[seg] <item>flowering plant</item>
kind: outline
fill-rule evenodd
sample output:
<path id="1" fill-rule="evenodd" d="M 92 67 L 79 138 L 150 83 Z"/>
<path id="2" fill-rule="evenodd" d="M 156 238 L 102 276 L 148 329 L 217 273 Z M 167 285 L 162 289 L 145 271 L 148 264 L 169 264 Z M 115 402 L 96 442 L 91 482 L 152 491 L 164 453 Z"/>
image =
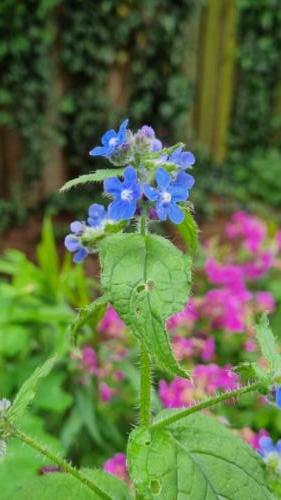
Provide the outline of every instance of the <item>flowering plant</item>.
<path id="1" fill-rule="evenodd" d="M 125 323 L 139 342 L 140 362 L 139 423 L 128 438 L 127 459 L 120 453 L 105 463 L 104 471 L 77 469 L 48 448 L 20 430 L 20 419 L 33 398 L 40 379 L 49 373 L 60 354 L 50 359 L 25 382 L 12 403 L 4 399 L 0 403 L 0 453 L 6 454 L 6 441 L 11 437 L 17 438 L 49 458 L 65 474 L 49 474 L 21 487 L 22 494 L 32 499 L 31 492 L 60 499 L 133 499 L 181 498 L 185 499 L 218 498 L 253 498 L 257 499 L 272 498 L 266 483 L 264 464 L 261 457 L 225 426 L 206 412 L 216 404 L 254 392 L 264 395 L 274 393 L 276 404 L 280 407 L 281 359 L 265 315 L 257 326 L 257 340 L 267 364 L 261 366 L 252 361 L 237 367 L 235 373 L 215 364 L 199 365 L 190 372 L 175 356 L 177 344 L 181 354 L 184 349 L 197 349 L 204 360 L 212 359 L 215 344 L 202 337 L 200 344 L 184 342 L 174 336 L 174 352 L 166 328 L 178 328 L 183 320 L 192 323 L 199 317 L 209 316 L 214 325 L 238 332 L 245 317 L 237 306 L 237 295 L 241 305 L 250 300 L 245 278 L 261 274 L 269 260 L 260 249 L 262 234 L 252 225 L 244 235 L 239 219 L 229 227 L 230 237 L 242 234 L 248 251 L 257 253 L 258 257 L 254 267 L 249 267 L 246 260 L 242 269 L 232 263 L 221 264 L 213 258 L 206 262 L 206 271 L 211 282 L 219 287 L 212 295 L 208 292 L 199 305 L 189 300 L 191 277 L 192 256 L 196 248 L 197 228 L 187 201 L 195 180 L 187 171 L 195 162 L 194 154 L 185 151 L 182 143 L 168 148 L 163 146 L 151 127 L 144 126 L 134 134 L 125 119 L 117 132 L 110 130 L 102 138 L 102 146 L 95 147 L 89 154 L 105 157 L 115 168 L 99 170 L 66 183 L 64 190 L 88 182 L 104 181 L 104 194 L 111 199 L 107 207 L 96 203 L 90 206 L 86 221 L 74 221 L 71 225 L 71 232 L 65 239 L 65 246 L 73 254 L 74 262 L 80 262 L 90 254 L 98 253 L 101 269 L 101 287 L 103 294 L 91 304 L 80 311 L 70 327 L 71 339 L 74 343 L 85 321 L 98 311 L 103 312 L 108 305 L 107 315 L 99 326 L 110 332 L 111 317 L 118 312 L 121 331 Z M 184 254 L 167 239 L 152 232 L 153 227 L 167 219 L 187 235 L 189 254 Z M 155 415 L 152 397 L 152 368 L 157 368 L 174 378 L 169 386 L 164 380 L 160 382 L 160 397 L 166 409 Z M 84 347 L 80 361 L 90 374 L 107 373 L 107 367 L 99 366 L 95 353 L 90 347 Z M 112 390 L 103 380 L 100 385 L 100 396 L 105 402 L 112 397 Z M 227 308 L 233 307 L 232 322 L 228 319 Z M 122 481 L 110 474 L 117 469 Z M 264 303 L 269 297 L 259 296 L 259 304 Z M 275 450 L 271 442 L 272 452 L 279 453 L 279 444 Z M 229 290 L 235 291 L 233 301 Z"/>

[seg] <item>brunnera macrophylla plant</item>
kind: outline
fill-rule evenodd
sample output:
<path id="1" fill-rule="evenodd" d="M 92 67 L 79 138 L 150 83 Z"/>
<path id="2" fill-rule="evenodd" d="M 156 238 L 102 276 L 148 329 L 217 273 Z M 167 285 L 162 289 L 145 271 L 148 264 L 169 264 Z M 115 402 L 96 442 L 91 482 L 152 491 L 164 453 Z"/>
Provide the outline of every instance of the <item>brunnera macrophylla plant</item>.
<path id="1" fill-rule="evenodd" d="M 110 200 L 106 207 L 96 203 L 90 206 L 86 220 L 73 222 L 64 243 L 76 262 L 80 262 L 89 254 L 98 253 L 101 270 L 101 296 L 87 307 L 80 310 L 70 327 L 71 338 L 74 343 L 84 322 L 93 314 L 111 304 L 138 340 L 140 361 L 139 417 L 128 439 L 127 460 L 130 480 L 128 484 L 101 470 L 78 469 L 48 448 L 23 432 L 20 427 L 21 417 L 34 397 L 39 380 L 48 374 L 57 359 L 56 355 L 50 359 L 25 382 L 12 404 L 4 398 L 0 403 L 0 454 L 4 455 L 10 437 L 15 437 L 44 455 L 64 473 L 48 475 L 18 486 L 21 499 L 116 499 L 188 499 L 192 500 L 228 498 L 232 500 L 273 498 L 266 484 L 265 465 L 261 457 L 230 430 L 203 411 L 221 402 L 234 399 L 254 391 L 261 394 L 274 393 L 277 405 L 281 407 L 281 358 L 265 316 L 257 327 L 257 338 L 263 355 L 267 361 L 267 369 L 261 368 L 255 363 L 248 363 L 236 368 L 241 375 L 241 383 L 233 390 L 219 393 L 212 397 L 183 409 L 166 409 L 155 416 L 152 405 L 152 372 L 154 368 L 189 380 L 191 376 L 174 357 L 165 326 L 167 319 L 184 308 L 190 295 L 192 255 L 196 248 L 197 228 L 187 203 L 194 180 L 188 171 L 196 161 L 193 154 L 186 151 L 181 143 L 171 147 L 163 147 L 152 128 L 146 125 L 135 133 L 127 129 L 128 120 L 124 120 L 118 131 L 108 130 L 101 139 L 102 144 L 89 153 L 93 156 L 102 156 L 112 164 L 111 169 L 102 169 L 71 181 L 64 186 L 64 190 L 89 182 L 104 182 L 104 193 Z M 168 219 L 186 235 L 189 250 L 186 256 L 166 238 L 153 233 L 152 229 Z M 264 442 L 264 455 L 271 453 L 270 463 L 272 468 L 274 447 L 272 443 Z"/>

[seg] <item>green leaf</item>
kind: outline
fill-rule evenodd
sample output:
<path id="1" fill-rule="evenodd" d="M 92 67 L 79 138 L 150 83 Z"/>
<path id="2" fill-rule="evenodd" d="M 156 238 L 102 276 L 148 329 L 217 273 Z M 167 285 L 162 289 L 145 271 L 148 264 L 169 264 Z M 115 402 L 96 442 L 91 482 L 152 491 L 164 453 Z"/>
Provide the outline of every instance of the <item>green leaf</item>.
<path id="1" fill-rule="evenodd" d="M 95 182 L 101 182 L 106 179 L 118 176 L 122 176 L 124 172 L 124 168 L 116 168 L 112 169 L 97 170 L 93 173 L 80 176 L 65 183 L 60 190 L 62 193 L 69 190 L 80 185 Z"/>
<path id="2" fill-rule="evenodd" d="M 68 474 L 62 473 L 55 473 L 42 476 L 18 486 L 14 489 L 12 494 L 1 498 L 4 500 L 13 500 L 17 498 L 21 500 L 48 500 L 52 499 L 59 500 L 99 500 L 102 498 L 80 482 L 80 481 Z M 120 480 L 116 477 L 99 470 L 90 471 L 85 469 L 83 472 L 94 481 L 97 486 L 102 490 L 113 500 L 128 500 L 132 499 L 126 483 Z"/>
<path id="3" fill-rule="evenodd" d="M 50 465 L 47 459 L 29 446 L 24 446 L 18 439 L 10 438 L 8 444 L 8 448 L 7 455 L 4 460 L 0 464 L 0 468 L 1 500 L 8 498 L 20 498 L 12 495 L 16 486 L 21 485 L 38 477 L 38 472 L 43 466 Z M 63 452 L 61 444 L 57 438 L 48 434 L 44 428 L 44 422 L 38 417 L 29 414 L 21 418 L 21 430 L 33 435 L 32 436 L 42 442 L 54 451 L 61 455 Z"/>
<path id="4" fill-rule="evenodd" d="M 78 313 L 72 321 L 69 328 L 71 344 L 75 346 L 77 342 L 77 337 L 80 331 L 83 326 L 91 317 L 95 315 L 97 322 L 102 316 L 109 301 L 107 296 L 103 295 L 87 306 L 80 309 Z"/>
<path id="5" fill-rule="evenodd" d="M 34 400 L 34 406 L 42 410 L 60 414 L 63 414 L 71 405 L 73 401 L 72 395 L 67 392 L 63 389 L 63 385 L 66 379 L 66 372 L 55 373 L 55 372 L 48 375 L 42 382 L 39 387 Z"/>
<path id="6" fill-rule="evenodd" d="M 270 366 L 273 370 L 281 370 L 281 356 L 278 351 L 278 349 L 275 338 L 271 330 L 267 316 L 263 315 L 260 321 L 256 326 L 256 335 L 263 355 L 268 362 Z"/>
<path id="7" fill-rule="evenodd" d="M 165 320 L 170 316 L 183 309 L 187 301 L 189 295 L 191 276 L 190 277 L 191 261 L 170 242 L 162 237 L 154 235 L 124 234 L 108 237 L 99 244 L 102 273 L 101 281 L 102 286 L 109 299 L 124 321 L 131 329 L 138 339 L 144 342 L 147 349 L 152 355 L 160 368 L 174 374 L 187 378 L 187 373 L 180 367 L 174 358 L 165 327 Z"/>
<path id="8" fill-rule="evenodd" d="M 58 357 L 54 356 L 47 360 L 42 366 L 37 368 L 34 372 L 26 381 L 22 386 L 17 394 L 15 399 L 11 407 L 8 412 L 8 417 L 9 421 L 14 422 L 24 414 L 29 404 L 31 403 L 35 396 L 38 385 L 41 379 L 47 376 L 52 369 Z"/>
<path id="9" fill-rule="evenodd" d="M 128 450 L 128 462 L 130 474 L 136 486 L 138 492 L 146 499 L 157 499 L 162 498 L 184 500 L 199 500 L 203 499 L 214 500 L 237 500 L 248 499 L 263 500 L 272 498 L 265 484 L 265 476 L 262 462 L 258 455 L 246 444 L 226 427 L 211 417 L 197 413 L 184 419 L 172 425 L 167 429 L 155 429 L 151 431 L 144 429 L 137 429 L 130 435 Z M 160 418 L 169 413 L 173 410 L 163 411 Z"/>
<path id="10" fill-rule="evenodd" d="M 198 237 L 199 230 L 197 225 L 191 213 L 188 209 L 185 209 L 185 216 L 184 220 L 181 224 L 177 225 L 177 228 L 188 248 L 190 254 L 193 256 L 197 252 L 199 242 Z"/>

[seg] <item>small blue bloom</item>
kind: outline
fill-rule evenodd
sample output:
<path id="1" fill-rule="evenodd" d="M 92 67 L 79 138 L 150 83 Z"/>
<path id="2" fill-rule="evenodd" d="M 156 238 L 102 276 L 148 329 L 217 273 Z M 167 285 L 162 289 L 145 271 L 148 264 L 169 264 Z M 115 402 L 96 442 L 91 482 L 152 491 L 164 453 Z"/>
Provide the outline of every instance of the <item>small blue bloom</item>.
<path id="1" fill-rule="evenodd" d="M 118 133 L 112 129 L 108 131 L 103 135 L 101 140 L 102 146 L 99 146 L 92 149 L 89 154 L 92 156 L 100 156 L 109 157 L 120 147 L 125 143 L 127 135 L 127 131 L 128 119 L 127 119 L 122 122 L 118 131 Z"/>
<path id="2" fill-rule="evenodd" d="M 104 180 L 104 191 L 114 197 L 116 199 L 108 206 L 108 217 L 113 220 L 128 220 L 134 216 L 137 206 L 137 201 L 141 196 L 141 187 L 137 177 L 137 172 L 132 166 L 127 166 L 124 172 L 124 180 L 122 183 L 117 177 Z"/>
<path id="3" fill-rule="evenodd" d="M 184 170 L 188 168 L 191 168 L 192 166 L 195 162 L 195 157 L 192 153 L 187 151 L 183 151 L 183 147 L 179 147 L 171 154 L 168 160 L 168 162 L 170 162 L 176 164 L 179 168 Z"/>
<path id="4" fill-rule="evenodd" d="M 80 241 L 80 236 L 83 234 L 85 226 L 84 224 L 78 221 L 74 221 L 70 226 L 71 231 L 73 234 L 66 235 L 64 243 L 67 250 L 74 254 L 73 261 L 76 263 L 82 262 L 88 254 L 88 250 L 84 247 L 82 245 Z"/>
<path id="5" fill-rule="evenodd" d="M 101 226 L 104 221 L 106 217 L 106 210 L 104 206 L 99 204 L 91 204 L 88 210 L 88 212 L 89 218 L 88 216 L 87 222 L 91 228 L 92 227 L 97 228 Z"/>
<path id="6" fill-rule="evenodd" d="M 147 184 L 144 187 L 144 193 L 149 200 L 156 202 L 156 211 L 158 216 L 161 221 L 165 221 L 168 217 L 174 224 L 180 224 L 184 218 L 184 214 L 180 207 L 176 203 L 187 200 L 189 195 L 189 189 L 191 189 L 194 184 L 194 178 L 184 172 L 180 172 L 177 176 L 175 180 L 173 180 L 167 171 L 161 167 L 156 170 L 156 178 L 158 189 L 154 188 Z"/>
<path id="7" fill-rule="evenodd" d="M 276 388 L 275 399 L 276 403 L 279 408 L 281 408 L 281 386 L 279 386 Z"/>

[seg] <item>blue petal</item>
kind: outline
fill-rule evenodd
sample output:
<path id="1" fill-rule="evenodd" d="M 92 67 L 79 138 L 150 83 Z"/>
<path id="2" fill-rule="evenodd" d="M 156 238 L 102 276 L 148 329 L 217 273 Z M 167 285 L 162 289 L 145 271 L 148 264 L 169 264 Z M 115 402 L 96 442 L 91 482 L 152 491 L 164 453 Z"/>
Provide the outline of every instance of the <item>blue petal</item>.
<path id="1" fill-rule="evenodd" d="M 188 165 L 192 166 L 196 161 L 195 155 L 191 152 L 184 152 L 184 162 L 188 167 Z"/>
<path id="2" fill-rule="evenodd" d="M 88 254 L 87 250 L 82 247 L 74 254 L 73 261 L 73 262 L 78 263 L 84 260 L 85 258 Z"/>
<path id="3" fill-rule="evenodd" d="M 266 436 L 264 436 L 259 439 L 259 445 L 261 449 L 262 452 L 266 452 L 273 451 L 274 449 L 273 443 L 271 438 Z"/>
<path id="4" fill-rule="evenodd" d="M 116 138 L 117 136 L 116 132 L 112 129 L 110 129 L 103 135 L 101 139 L 101 143 L 105 146 L 107 146 L 112 138 Z"/>
<path id="5" fill-rule="evenodd" d="M 156 206 L 156 212 L 158 216 L 161 221 L 166 221 L 167 219 L 168 212 L 167 207 L 163 206 L 163 204 L 159 203 L 157 203 Z"/>
<path id="6" fill-rule="evenodd" d="M 119 138 L 119 139 L 123 140 L 121 139 L 125 138 L 126 134 L 126 130 L 129 120 L 127 119 L 125 119 L 121 124 L 119 128 L 118 134 Z"/>
<path id="7" fill-rule="evenodd" d="M 152 150 L 154 152 L 160 151 L 162 148 L 162 142 L 158 139 L 154 139 L 152 143 L 151 151 Z"/>
<path id="8" fill-rule="evenodd" d="M 70 228 L 73 233 L 80 234 L 83 232 L 84 228 L 84 226 L 82 222 L 78 221 L 75 221 L 70 224 Z"/>
<path id="9" fill-rule="evenodd" d="M 143 188 L 145 196 L 149 199 L 149 200 L 154 201 L 158 200 L 160 195 L 159 196 L 159 191 L 158 191 L 154 188 L 147 184 L 145 184 Z"/>
<path id="10" fill-rule="evenodd" d="M 194 178 L 189 174 L 188 174 L 185 172 L 181 171 L 177 176 L 175 182 L 172 184 L 175 186 L 179 186 L 183 187 L 187 189 L 191 189 L 193 186 L 195 182 Z"/>
<path id="11" fill-rule="evenodd" d="M 156 180 L 159 187 L 163 189 L 167 188 L 170 183 L 171 180 L 170 176 L 166 170 L 165 170 L 161 167 L 159 167 L 156 172 Z"/>
<path id="12" fill-rule="evenodd" d="M 175 224 L 180 224 L 184 219 L 184 214 L 182 210 L 174 203 L 170 203 L 168 207 L 168 216 L 171 221 Z"/>
<path id="13" fill-rule="evenodd" d="M 123 188 L 123 186 L 121 182 L 117 177 L 113 177 L 113 178 L 106 179 L 104 182 L 104 191 L 115 196 L 115 197 L 119 196 L 119 195 Z"/>
<path id="14" fill-rule="evenodd" d="M 67 250 L 71 252 L 76 252 L 80 247 L 80 243 L 77 237 L 73 235 L 70 234 L 65 237 L 64 244 Z"/>
<path id="15" fill-rule="evenodd" d="M 126 187 L 130 187 L 133 184 L 137 183 L 137 173 L 135 169 L 131 166 L 129 166 L 125 168 L 124 173 L 124 180 L 123 187 L 128 188 Z"/>
<path id="16" fill-rule="evenodd" d="M 108 210 L 108 214 L 110 219 L 117 220 L 128 220 L 133 217 L 136 211 L 136 203 L 135 201 L 127 202 L 129 201 L 120 200 L 116 200 L 109 205 Z"/>
<path id="17" fill-rule="evenodd" d="M 276 396 L 275 394 L 276 403 L 279 408 L 281 408 L 281 387 L 279 386 L 276 390 Z"/>
<path id="18" fill-rule="evenodd" d="M 88 215 L 92 218 L 103 218 L 105 215 L 105 207 L 102 205 L 94 203 L 95 204 L 90 205 L 88 211 Z"/>
<path id="19" fill-rule="evenodd" d="M 186 187 L 175 186 L 172 190 L 172 199 L 174 202 L 185 201 L 187 200 L 189 196 L 189 192 Z"/>
<path id="20" fill-rule="evenodd" d="M 89 153 L 90 156 L 107 156 L 108 152 L 107 148 L 100 146 L 93 148 Z"/>

